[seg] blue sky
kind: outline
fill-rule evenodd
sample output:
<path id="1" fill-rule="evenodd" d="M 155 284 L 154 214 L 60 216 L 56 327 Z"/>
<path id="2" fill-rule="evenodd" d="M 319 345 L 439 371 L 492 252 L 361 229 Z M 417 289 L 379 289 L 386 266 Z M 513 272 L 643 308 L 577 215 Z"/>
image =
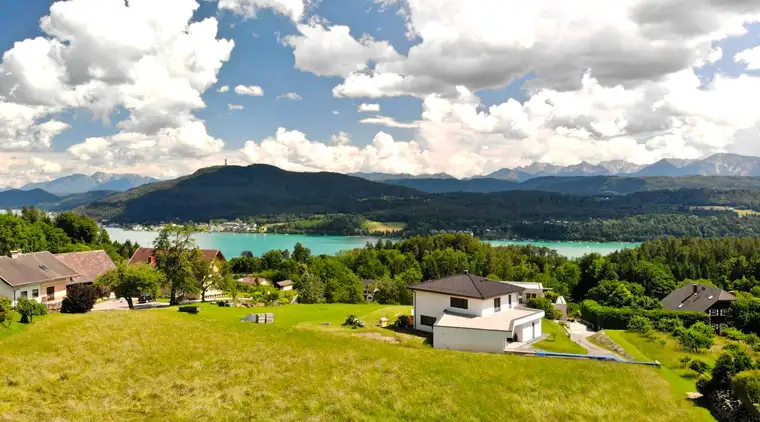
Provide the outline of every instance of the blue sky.
<path id="1" fill-rule="evenodd" d="M 294 68 L 293 50 L 279 41 L 284 36 L 298 34 L 292 21 L 269 10 L 261 10 L 255 19 L 244 19 L 228 11 L 218 11 L 215 2 L 201 2 L 193 20 L 215 17 L 219 20 L 219 37 L 234 40 L 235 46 L 231 58 L 219 72 L 219 82 L 203 96 L 208 108 L 197 112 L 198 116 L 206 121 L 210 135 L 224 139 L 229 149 L 240 148 L 246 140 L 258 140 L 273 134 L 279 126 L 307 133 L 311 139 L 329 140 L 332 135 L 340 131 L 350 132 L 356 144 L 369 143 L 378 131 L 378 126 L 357 123 L 366 113 L 357 113 L 357 107 L 366 100 L 356 99 L 333 98 L 331 89 L 341 81 L 336 77 L 321 77 Z M 367 33 L 390 42 L 400 52 L 406 52 L 412 43 L 404 36 L 404 20 L 397 15 L 398 6 L 381 7 L 372 1 L 322 1 L 312 12 L 336 24 L 350 25 L 352 34 L 356 39 Z M 39 29 L 39 19 L 46 15 L 53 0 L 23 0 L 3 3 L 4 12 L 0 14 L 0 50 L 5 51 L 11 48 L 16 41 L 43 35 Z M 105 125 L 84 111 L 62 113 L 60 119 L 73 127 L 58 136 L 53 146 L 56 151 L 63 151 L 87 137 L 111 135 L 119 131 L 112 125 Z M 411 97 L 371 100 L 380 104 L 384 114 L 400 121 L 411 121 L 420 117 L 421 100 Z M 265 90 L 265 97 L 241 97 L 231 92 L 219 93 L 215 89 L 223 85 L 259 85 Z M 412 136 L 410 129 L 384 127 L 385 131 L 403 140 Z M 294 92 L 303 97 L 301 101 L 277 99 L 277 95 Z M 228 104 L 239 104 L 245 107 L 243 111 L 228 111 Z"/>
<path id="2" fill-rule="evenodd" d="M 664 158 L 699 158 L 725 152 L 760 156 L 760 119 L 755 112 L 760 91 L 760 4 L 698 0 L 662 8 L 659 0 L 589 1 L 572 5 L 563 0 L 478 0 L 163 0 L 157 4 L 148 0 L 23 0 L 0 4 L 0 51 L 6 52 L 0 66 L 0 186 L 48 179 L 72 172 L 117 171 L 172 177 L 229 159 L 236 164 L 268 163 L 292 170 L 371 171 L 418 174 L 443 172 L 466 177 L 541 161 L 562 165 L 624 159 L 643 165 Z M 262 87 L 263 96 L 238 95 L 237 85 Z M 379 105 L 379 112 L 358 112 L 363 103 Z M 295 92 L 299 101 L 279 96 Z"/>

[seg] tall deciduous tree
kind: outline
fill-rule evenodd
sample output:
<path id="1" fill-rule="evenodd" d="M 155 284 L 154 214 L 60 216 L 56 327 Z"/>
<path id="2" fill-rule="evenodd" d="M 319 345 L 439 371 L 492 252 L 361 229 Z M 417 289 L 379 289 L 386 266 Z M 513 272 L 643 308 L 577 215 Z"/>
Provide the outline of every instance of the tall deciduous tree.
<path id="1" fill-rule="evenodd" d="M 195 245 L 192 235 L 192 228 L 188 226 L 167 225 L 163 228 L 154 242 L 156 268 L 163 273 L 165 282 L 170 291 L 170 305 L 178 305 L 178 295 L 197 292 L 201 289 L 193 271 L 192 256 Z"/>
<path id="2" fill-rule="evenodd" d="M 96 285 L 106 287 L 114 293 L 117 298 L 124 298 L 127 302 L 130 309 L 134 309 L 133 298 L 143 294 L 148 294 L 157 296 L 163 283 L 163 275 L 146 264 L 127 265 L 125 262 L 119 262 L 117 267 L 108 271 L 99 277 L 95 283 Z"/>

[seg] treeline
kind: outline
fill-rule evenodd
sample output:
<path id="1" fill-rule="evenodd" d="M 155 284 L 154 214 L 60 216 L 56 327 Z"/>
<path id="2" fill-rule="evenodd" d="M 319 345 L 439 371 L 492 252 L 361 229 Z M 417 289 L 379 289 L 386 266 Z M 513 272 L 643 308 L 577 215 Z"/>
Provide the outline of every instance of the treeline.
<path id="1" fill-rule="evenodd" d="M 396 242 L 385 240 L 334 256 L 312 256 L 310 250 L 298 244 L 293 251 L 272 250 L 259 257 L 247 253 L 230 261 L 231 272 L 238 274 L 251 274 L 278 281 L 288 279 L 293 280 L 300 295 L 304 289 L 309 293 L 301 297 L 308 301 L 321 302 L 354 302 L 362 300 L 363 280 L 375 280 L 378 302 L 411 304 L 411 294 L 407 287 L 425 280 L 443 277 L 467 271 L 500 280 L 540 282 L 577 304 L 589 298 L 602 306 L 647 310 L 660 309 L 660 300 L 679 286 L 694 281 L 760 297 L 760 239 L 754 238 L 670 238 L 646 242 L 636 248 L 622 250 L 609 255 L 589 254 L 577 259 L 569 259 L 550 249 L 528 245 L 492 246 L 466 234 L 445 234 L 433 236 L 419 236 Z"/>
<path id="2" fill-rule="evenodd" d="M 69 212 L 58 214 L 53 220 L 42 210 L 32 207 L 24 207 L 19 216 L 10 213 L 0 214 L 0 255 L 7 256 L 12 251 L 32 252 L 45 251 L 56 253 L 74 252 L 92 250 L 104 250 L 116 261 L 122 259 L 129 259 L 139 245 L 128 242 L 121 243 L 111 240 L 106 229 L 100 229 L 97 223 L 89 217 Z"/>

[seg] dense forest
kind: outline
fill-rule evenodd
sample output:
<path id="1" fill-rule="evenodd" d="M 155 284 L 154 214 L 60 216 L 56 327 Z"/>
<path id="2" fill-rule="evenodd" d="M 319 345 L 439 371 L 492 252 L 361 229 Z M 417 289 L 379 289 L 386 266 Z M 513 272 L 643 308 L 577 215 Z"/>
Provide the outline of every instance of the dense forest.
<path id="1" fill-rule="evenodd" d="M 10 213 L 0 214 L 0 255 L 5 256 L 16 250 L 24 252 L 47 251 L 54 253 L 74 252 L 92 250 L 105 250 L 114 261 L 129 259 L 138 245 L 128 242 L 122 243 L 111 241 L 107 231 L 100 228 L 96 222 L 88 217 L 68 212 L 59 214 L 54 218 L 50 218 L 45 212 L 33 207 L 24 207 L 19 216 Z"/>
<path id="2" fill-rule="evenodd" d="M 375 297 L 379 302 L 411 304 L 411 293 L 407 287 L 425 280 L 443 277 L 467 271 L 499 280 L 536 281 L 551 289 L 554 295 L 562 295 L 572 302 L 571 307 L 577 307 L 583 300 L 592 300 L 603 306 L 648 310 L 660 309 L 660 300 L 680 285 L 695 282 L 712 285 L 736 292 L 742 298 L 737 306 L 758 307 L 757 316 L 750 310 L 738 314 L 746 315 L 744 325 L 751 328 L 754 323 L 760 331 L 760 238 L 724 238 L 720 239 L 674 238 L 649 241 L 634 249 L 625 249 L 606 256 L 590 254 L 577 259 L 569 259 L 549 249 L 530 246 L 491 246 L 467 234 L 447 235 L 419 236 L 396 242 L 385 240 L 334 256 L 312 256 L 309 250 L 298 243 L 293 251 L 270 251 L 259 257 L 246 253 L 229 261 L 232 272 L 240 274 L 252 274 L 276 280 L 293 279 L 302 299 L 308 302 L 361 302 L 362 280 L 374 280 L 379 291 Z"/>

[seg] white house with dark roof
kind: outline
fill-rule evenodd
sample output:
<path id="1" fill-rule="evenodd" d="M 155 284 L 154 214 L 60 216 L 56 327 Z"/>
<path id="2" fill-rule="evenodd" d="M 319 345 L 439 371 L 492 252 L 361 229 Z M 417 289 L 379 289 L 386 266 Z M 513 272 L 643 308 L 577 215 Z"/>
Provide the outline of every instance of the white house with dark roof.
<path id="1" fill-rule="evenodd" d="M 518 342 L 531 342 L 541 337 L 541 320 L 545 314 L 543 310 L 532 309 L 519 306 L 519 297 L 524 288 L 511 284 L 469 274 L 463 274 L 425 282 L 410 287 L 414 294 L 414 329 L 433 333 L 433 344 L 435 348 L 499 353 L 504 351 L 509 343 Z"/>

